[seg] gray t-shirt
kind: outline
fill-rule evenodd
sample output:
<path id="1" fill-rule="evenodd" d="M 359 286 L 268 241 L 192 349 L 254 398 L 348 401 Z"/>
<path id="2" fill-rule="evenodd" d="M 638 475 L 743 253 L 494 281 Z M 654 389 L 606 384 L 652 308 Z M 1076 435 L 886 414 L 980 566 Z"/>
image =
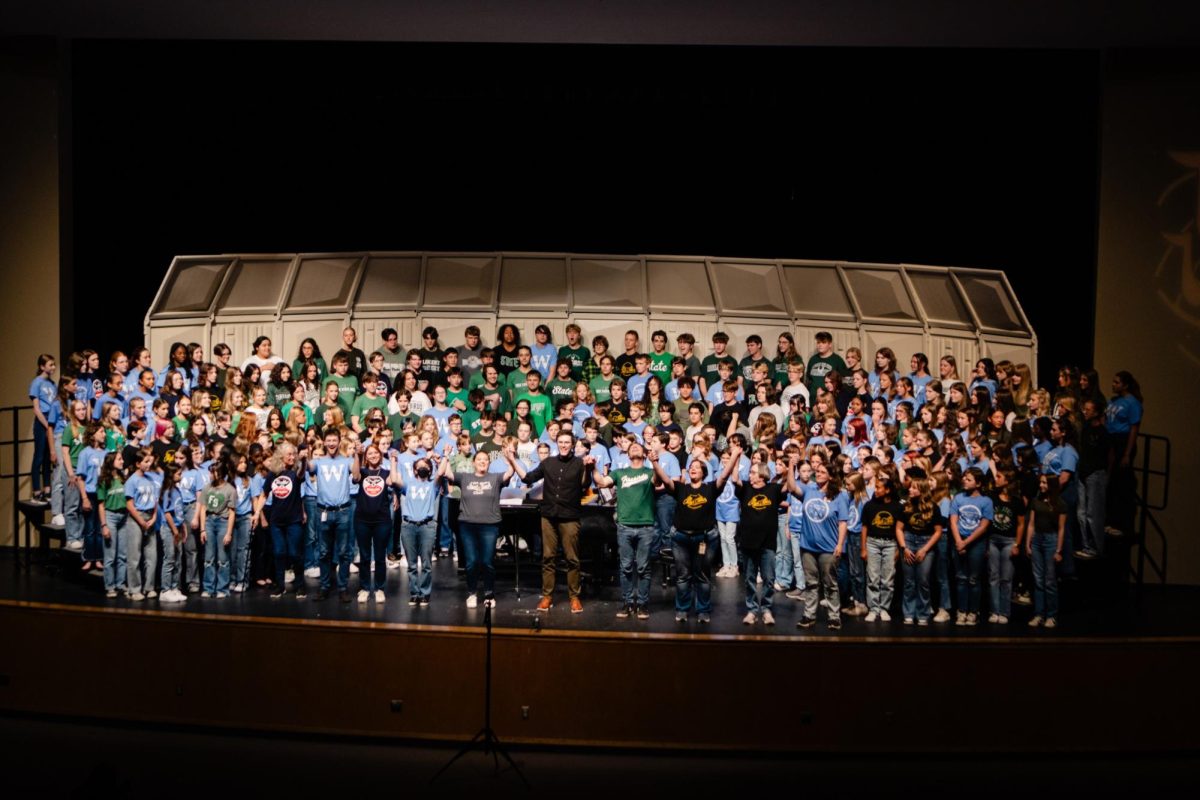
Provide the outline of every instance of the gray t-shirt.
<path id="1" fill-rule="evenodd" d="M 489 473 L 479 477 L 473 473 L 459 472 L 454 476 L 461 489 L 461 503 L 459 520 L 479 524 L 498 524 L 501 520 L 499 501 L 500 493 L 503 487 L 503 474 Z"/>
<path id="2" fill-rule="evenodd" d="M 224 515 L 237 504 L 237 491 L 229 482 L 225 482 L 218 486 L 209 485 L 203 492 L 201 498 L 207 517 L 219 517 Z"/>
<path id="3" fill-rule="evenodd" d="M 383 354 L 383 364 L 382 371 L 393 384 L 397 376 L 404 371 L 407 354 L 405 348 L 400 346 L 394 354 L 385 347 L 380 347 L 379 352 Z"/>
<path id="4" fill-rule="evenodd" d="M 468 349 L 465 343 L 460 345 L 456 349 L 459 356 L 459 365 L 464 377 L 463 385 L 468 387 L 471 376 L 480 370 L 482 366 L 480 354 L 483 348 L 482 341 L 474 350 Z"/>

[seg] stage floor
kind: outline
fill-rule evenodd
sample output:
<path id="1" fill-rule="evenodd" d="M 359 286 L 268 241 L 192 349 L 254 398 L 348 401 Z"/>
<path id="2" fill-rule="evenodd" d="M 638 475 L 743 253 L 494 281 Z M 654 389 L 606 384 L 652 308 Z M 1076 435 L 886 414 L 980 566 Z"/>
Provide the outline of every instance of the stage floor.
<path id="1" fill-rule="evenodd" d="M 621 593 L 616 585 L 601 583 L 583 598 L 584 612 L 570 614 L 562 575 L 552 610 L 540 614 L 534 610 L 541 594 L 539 565 L 522 559 L 520 597 L 515 590 L 512 568 L 500 559 L 494 622 L 496 628 L 607 634 L 642 636 L 756 637 L 869 639 L 1040 639 L 1134 637 L 1200 637 L 1200 618 L 1193 613 L 1200 600 L 1200 587 L 1146 588 L 1139 606 L 1131 589 L 1121 587 L 1102 593 L 1078 581 L 1061 582 L 1059 627 L 1049 631 L 1026 626 L 1033 608 L 1015 604 L 1011 624 L 958 627 L 951 622 L 923 627 L 903 625 L 896 605 L 891 622 L 866 623 L 862 618 L 843 616 L 842 631 L 827 631 L 823 609 L 816 627 L 799 630 L 800 603 L 776 592 L 773 609 L 777 625 L 743 625 L 745 611 L 742 579 L 714 579 L 712 624 L 700 625 L 693 615 L 686 624 L 674 622 L 674 588 L 661 586 L 661 571 L 654 572 L 650 620 L 616 619 Z M 430 607 L 409 607 L 406 570 L 389 570 L 385 604 L 357 603 L 358 575 L 350 575 L 351 603 L 341 603 L 335 592 L 327 601 L 315 602 L 317 579 L 308 579 L 309 599 L 297 600 L 291 593 L 273 601 L 262 588 L 220 600 L 190 595 L 186 603 L 161 604 L 156 600 L 133 602 L 124 598 L 105 599 L 99 574 L 81 575 L 75 570 L 55 571 L 36 563 L 27 571 L 14 569 L 11 550 L 0 557 L 0 600 L 152 614 L 171 614 L 383 624 L 443 628 L 477 628 L 483 624 L 484 608 L 467 609 L 465 583 L 455 561 L 443 560 L 433 563 L 434 583 Z"/>

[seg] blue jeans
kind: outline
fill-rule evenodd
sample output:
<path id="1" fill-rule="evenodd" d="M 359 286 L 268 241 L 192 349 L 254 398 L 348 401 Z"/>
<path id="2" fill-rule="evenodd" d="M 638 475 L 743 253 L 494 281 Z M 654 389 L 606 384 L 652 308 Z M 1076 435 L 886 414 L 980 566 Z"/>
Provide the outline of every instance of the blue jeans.
<path id="1" fill-rule="evenodd" d="M 720 539 L 722 566 L 735 566 L 739 563 L 736 539 L 737 522 L 724 522 L 718 521 L 717 526 Z"/>
<path id="2" fill-rule="evenodd" d="M 179 549 L 169 525 L 163 523 L 158 526 L 158 533 L 161 557 L 161 587 L 163 591 L 179 588 L 178 563 L 178 553 Z"/>
<path id="3" fill-rule="evenodd" d="M 419 525 L 406 521 L 402 523 L 401 536 L 408 565 L 409 589 L 411 597 L 426 598 L 431 597 L 432 580 L 431 565 L 432 553 L 437 531 L 435 520 Z"/>
<path id="4" fill-rule="evenodd" d="M 346 541 L 351 536 L 350 523 L 352 516 L 352 508 L 348 505 L 342 509 L 322 511 L 318 508 L 317 517 L 321 540 L 319 562 L 321 571 L 320 580 L 320 591 L 327 592 L 331 589 L 333 559 L 335 552 L 338 560 L 337 571 L 337 585 L 339 590 L 346 590 L 349 579 L 350 558 L 347 553 Z"/>
<path id="5" fill-rule="evenodd" d="M 851 603 L 860 603 L 866 606 L 866 588 L 865 563 L 860 554 L 861 531 L 857 532 L 848 531 L 845 552 L 838 562 L 837 577 L 840 595 L 847 608 L 851 608 Z"/>
<path id="6" fill-rule="evenodd" d="M 180 566 L 180 582 L 187 585 L 190 591 L 195 591 L 200 583 L 200 570 L 199 565 L 203 558 L 204 549 L 199 540 L 199 529 L 192 526 L 192 519 L 196 512 L 195 501 L 184 505 L 182 517 L 186 533 L 181 549 Z"/>
<path id="7" fill-rule="evenodd" d="M 773 583 L 778 582 L 784 591 L 791 589 L 795 583 L 795 573 L 796 567 L 794 546 L 798 544 L 800 531 L 788 530 L 787 515 L 779 515 L 777 522 L 777 533 L 775 546 L 776 561 L 774 567 L 775 579 Z"/>
<path id="8" fill-rule="evenodd" d="M 306 569 L 319 566 L 320 554 L 319 513 L 316 497 L 306 497 L 302 500 L 306 516 L 304 548 L 304 565 Z"/>
<path id="9" fill-rule="evenodd" d="M 84 532 L 86 524 L 85 514 L 82 510 L 81 496 L 78 489 L 78 485 L 74 480 L 64 484 L 61 512 L 65 519 L 65 542 L 84 541 Z M 66 474 L 60 463 L 59 468 L 64 478 Z M 93 499 L 93 512 L 96 505 Z M 89 560 L 85 553 L 84 560 Z"/>
<path id="10" fill-rule="evenodd" d="M 993 613 L 1007 617 L 1011 616 L 1011 600 L 1014 569 L 1012 550 L 1016 538 L 993 534 L 989 537 L 987 556 L 991 609 Z"/>
<path id="11" fill-rule="evenodd" d="M 902 611 L 904 619 L 920 619 L 929 620 L 933 615 L 930 599 L 930 575 L 936 559 L 934 552 L 928 552 L 922 561 L 912 564 L 902 561 L 902 567 L 904 583 L 902 601 Z M 915 554 L 928 543 L 930 537 L 909 532 L 905 536 L 906 546 Z"/>
<path id="12" fill-rule="evenodd" d="M 628 526 L 617 523 L 617 538 L 620 563 L 620 581 L 624 605 L 636 604 L 643 607 L 648 606 L 651 578 L 651 570 L 649 556 L 651 541 L 655 536 L 654 525 Z M 635 569 L 637 577 L 635 598 Z"/>
<path id="13" fill-rule="evenodd" d="M 898 544 L 895 539 L 886 539 L 868 536 L 866 540 L 868 558 L 866 566 L 867 570 L 867 602 L 868 610 L 878 613 L 882 611 L 890 611 L 894 594 L 895 560 Z"/>
<path id="14" fill-rule="evenodd" d="M 369 521 L 359 518 L 355 520 L 355 530 L 360 554 L 360 588 L 369 591 L 385 589 L 387 576 L 387 551 L 390 540 L 392 521 L 389 516 L 377 521 Z M 370 564 L 374 561 L 373 580 Z"/>
<path id="15" fill-rule="evenodd" d="M 251 515 L 247 514 L 236 515 L 231 552 L 232 568 L 232 575 L 231 579 L 234 586 L 247 584 L 249 579 L 251 532 Z"/>
<path id="16" fill-rule="evenodd" d="M 1097 470 L 1078 482 L 1078 490 L 1077 511 L 1082 547 L 1102 556 L 1104 550 L 1108 475 L 1107 470 Z"/>
<path id="17" fill-rule="evenodd" d="M 676 510 L 676 501 L 674 497 L 668 494 L 657 494 L 655 498 L 655 522 L 654 537 L 650 547 L 650 559 L 653 561 L 658 559 L 662 550 L 671 547 L 671 536 Z"/>
<path id="18" fill-rule="evenodd" d="M 988 536 L 984 535 L 967 546 L 966 554 L 958 554 L 956 575 L 957 593 L 957 610 L 961 612 L 978 613 L 981 605 L 982 591 L 982 576 L 988 545 L 987 540 Z"/>
<path id="19" fill-rule="evenodd" d="M 203 591 L 211 594 L 220 593 L 228 593 L 230 586 L 230 546 L 224 545 L 224 538 L 228 530 L 228 519 L 226 514 L 219 516 L 207 516 L 205 520 L 206 541 L 204 545 L 204 556 Z"/>
<path id="20" fill-rule="evenodd" d="M 935 554 L 936 560 L 935 567 L 938 586 L 938 608 L 948 611 L 951 609 L 951 593 L 950 576 L 954 571 L 953 567 L 957 550 L 952 546 L 953 538 L 947 527 L 935 546 Z"/>
<path id="21" fill-rule="evenodd" d="M 300 521 L 287 524 L 271 523 L 270 528 L 274 555 L 275 591 L 281 591 L 285 586 L 285 578 L 286 566 L 291 566 L 295 574 L 294 586 L 303 586 L 303 526 Z"/>
<path id="22" fill-rule="evenodd" d="M 742 565 L 745 593 L 745 603 L 748 611 L 760 615 L 771 608 L 774 591 L 776 553 L 768 548 L 763 548 L 755 552 L 743 551 L 742 556 Z M 760 572 L 762 576 L 762 595 L 760 600 L 758 593 L 757 578 Z"/>
<path id="23" fill-rule="evenodd" d="M 103 539 L 100 526 L 97 497 L 95 493 L 88 493 L 87 497 L 91 505 L 91 512 L 80 512 L 82 523 L 83 552 L 82 556 L 85 561 L 102 561 L 104 554 Z"/>
<path id="24" fill-rule="evenodd" d="M 1048 619 L 1056 618 L 1058 611 L 1058 590 L 1056 570 L 1057 566 L 1054 557 L 1057 546 L 1057 532 L 1053 533 L 1035 533 L 1032 544 L 1032 569 L 1034 582 L 1033 593 L 1034 614 Z"/>
<path id="25" fill-rule="evenodd" d="M 101 536 L 103 544 L 103 575 L 105 590 L 109 591 L 114 590 L 125 583 L 127 576 L 126 571 L 126 556 L 121 536 L 121 532 L 125 525 L 127 514 L 122 511 L 106 511 L 106 521 L 109 532 L 109 538 L 104 539 L 101 531 Z"/>
<path id="26" fill-rule="evenodd" d="M 482 571 L 484 593 L 488 595 L 494 593 L 495 576 L 494 557 L 496 540 L 499 533 L 499 524 L 472 523 L 460 520 L 459 524 L 462 552 L 465 562 L 467 589 L 470 594 L 476 591 L 479 575 Z"/>
<path id="27" fill-rule="evenodd" d="M 121 534 L 127 568 L 127 590 L 130 595 L 156 589 L 157 565 L 157 554 L 155 528 L 151 526 L 149 530 L 143 530 L 129 514 L 125 520 Z M 140 512 L 144 518 L 152 512 Z"/>
<path id="28" fill-rule="evenodd" d="M 50 447 L 47 438 L 47 428 L 35 418 L 33 425 L 33 452 L 31 466 L 31 487 L 33 492 L 39 492 L 44 485 L 49 486 L 50 480 L 50 463 L 49 459 Z"/>
<path id="29" fill-rule="evenodd" d="M 693 534 L 675 530 L 672 534 L 672 548 L 677 571 L 675 605 L 676 611 L 686 613 L 693 609 L 698 613 L 711 613 L 711 568 L 717 554 L 719 539 L 718 532 L 714 529 Z"/>
<path id="30" fill-rule="evenodd" d="M 439 503 L 438 526 L 438 547 L 442 550 L 453 550 L 455 545 L 453 529 L 450 524 L 450 498 L 448 492 L 443 492 L 440 496 Z"/>

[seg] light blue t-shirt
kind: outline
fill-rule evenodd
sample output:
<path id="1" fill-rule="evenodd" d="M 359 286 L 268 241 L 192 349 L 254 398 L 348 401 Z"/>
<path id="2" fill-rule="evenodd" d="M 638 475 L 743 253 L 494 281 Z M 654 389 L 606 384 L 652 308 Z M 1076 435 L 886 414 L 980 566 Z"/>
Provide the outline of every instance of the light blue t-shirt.
<path id="1" fill-rule="evenodd" d="M 405 480 L 403 488 L 402 514 L 405 520 L 417 521 L 432 518 L 437 516 L 439 493 L 439 486 L 437 482 L 431 480 L 427 481 L 415 478 L 411 481 Z"/>
<path id="2" fill-rule="evenodd" d="M 155 473 L 144 475 L 133 473 L 125 483 L 125 497 L 133 501 L 134 507 L 137 511 L 147 513 L 153 511 L 158 504 L 161 482 L 153 480 L 151 476 Z"/>
<path id="3" fill-rule="evenodd" d="M 529 345 L 531 353 L 531 367 L 541 374 L 543 384 L 547 383 L 553 374 L 558 358 L 558 347 L 548 341 L 546 345 L 539 345 L 535 343 Z"/>
<path id="4" fill-rule="evenodd" d="M 201 491 L 211 483 L 211 474 L 209 470 L 202 467 L 197 467 L 183 471 L 180 477 L 179 486 L 183 504 L 188 505 L 196 502 L 197 496 Z"/>
<path id="5" fill-rule="evenodd" d="M 958 517 L 958 527 L 960 536 L 965 539 L 973 534 L 984 520 L 991 522 L 994 518 L 994 508 L 993 501 L 985 495 L 969 495 L 965 492 L 957 494 L 950 503 L 949 514 L 950 518 Z"/>
<path id="6" fill-rule="evenodd" d="M 1066 471 L 1073 474 L 1077 471 L 1079 456 L 1075 448 L 1070 443 L 1053 448 L 1046 453 L 1041 460 L 1042 472 L 1047 475 L 1057 476 Z"/>
<path id="7" fill-rule="evenodd" d="M 323 456 L 312 460 L 309 465 L 309 472 L 316 475 L 318 506 L 336 507 L 349 503 L 352 478 L 352 458 L 340 456 L 332 457 Z"/>
<path id="8" fill-rule="evenodd" d="M 645 375 L 637 374 L 630 377 L 626 382 L 627 393 L 631 402 L 641 401 L 645 397 L 646 385 L 652 374 L 648 371 Z"/>
<path id="9" fill-rule="evenodd" d="M 1105 411 L 1107 432 L 1114 434 L 1128 433 L 1133 425 L 1140 423 L 1143 412 L 1142 404 L 1134 397 L 1130 395 L 1112 397 Z"/>
<path id="10" fill-rule="evenodd" d="M 832 553 L 837 545 L 839 533 L 839 523 L 848 521 L 848 507 L 845 493 L 841 492 L 832 500 L 827 499 L 824 492 L 813 482 L 804 486 L 803 511 L 803 528 L 801 534 L 801 547 L 810 551 L 824 553 Z"/>
<path id="11" fill-rule="evenodd" d="M 93 494 L 97 492 L 99 475 L 106 453 L 104 448 L 87 447 L 80 452 L 77 460 L 76 473 L 84 478 L 85 484 L 85 492 Z"/>

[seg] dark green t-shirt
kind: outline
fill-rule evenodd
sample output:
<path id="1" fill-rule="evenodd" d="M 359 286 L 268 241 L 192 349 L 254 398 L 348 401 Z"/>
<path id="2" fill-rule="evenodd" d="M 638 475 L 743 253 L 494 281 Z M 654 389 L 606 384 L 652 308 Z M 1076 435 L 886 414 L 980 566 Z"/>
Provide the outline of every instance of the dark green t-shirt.
<path id="1" fill-rule="evenodd" d="M 828 356 L 824 357 L 813 355 L 808 362 L 806 373 L 806 383 L 810 392 L 810 397 L 815 402 L 817 388 L 823 388 L 825 376 L 832 371 L 836 371 L 845 378 L 847 371 L 847 367 L 843 359 L 834 352 Z"/>
<path id="2" fill-rule="evenodd" d="M 644 526 L 654 524 L 655 519 L 654 510 L 655 505 L 653 487 L 654 470 L 647 467 L 637 469 L 630 467 L 614 470 L 610 473 L 614 481 L 617 504 L 616 514 L 618 523 L 630 526 Z"/>
<path id="3" fill-rule="evenodd" d="M 719 362 L 724 361 L 730 364 L 736 375 L 737 367 L 737 360 L 727 353 L 722 356 L 711 354 L 703 359 L 701 363 L 701 375 L 704 379 L 706 388 L 713 386 L 720 378 L 718 366 Z"/>
<path id="4" fill-rule="evenodd" d="M 571 363 L 571 375 L 577 381 L 582 378 L 584 366 L 590 358 L 590 350 L 585 346 L 581 345 L 577 348 L 572 348 L 564 345 L 559 348 L 559 358 L 567 358 Z"/>

